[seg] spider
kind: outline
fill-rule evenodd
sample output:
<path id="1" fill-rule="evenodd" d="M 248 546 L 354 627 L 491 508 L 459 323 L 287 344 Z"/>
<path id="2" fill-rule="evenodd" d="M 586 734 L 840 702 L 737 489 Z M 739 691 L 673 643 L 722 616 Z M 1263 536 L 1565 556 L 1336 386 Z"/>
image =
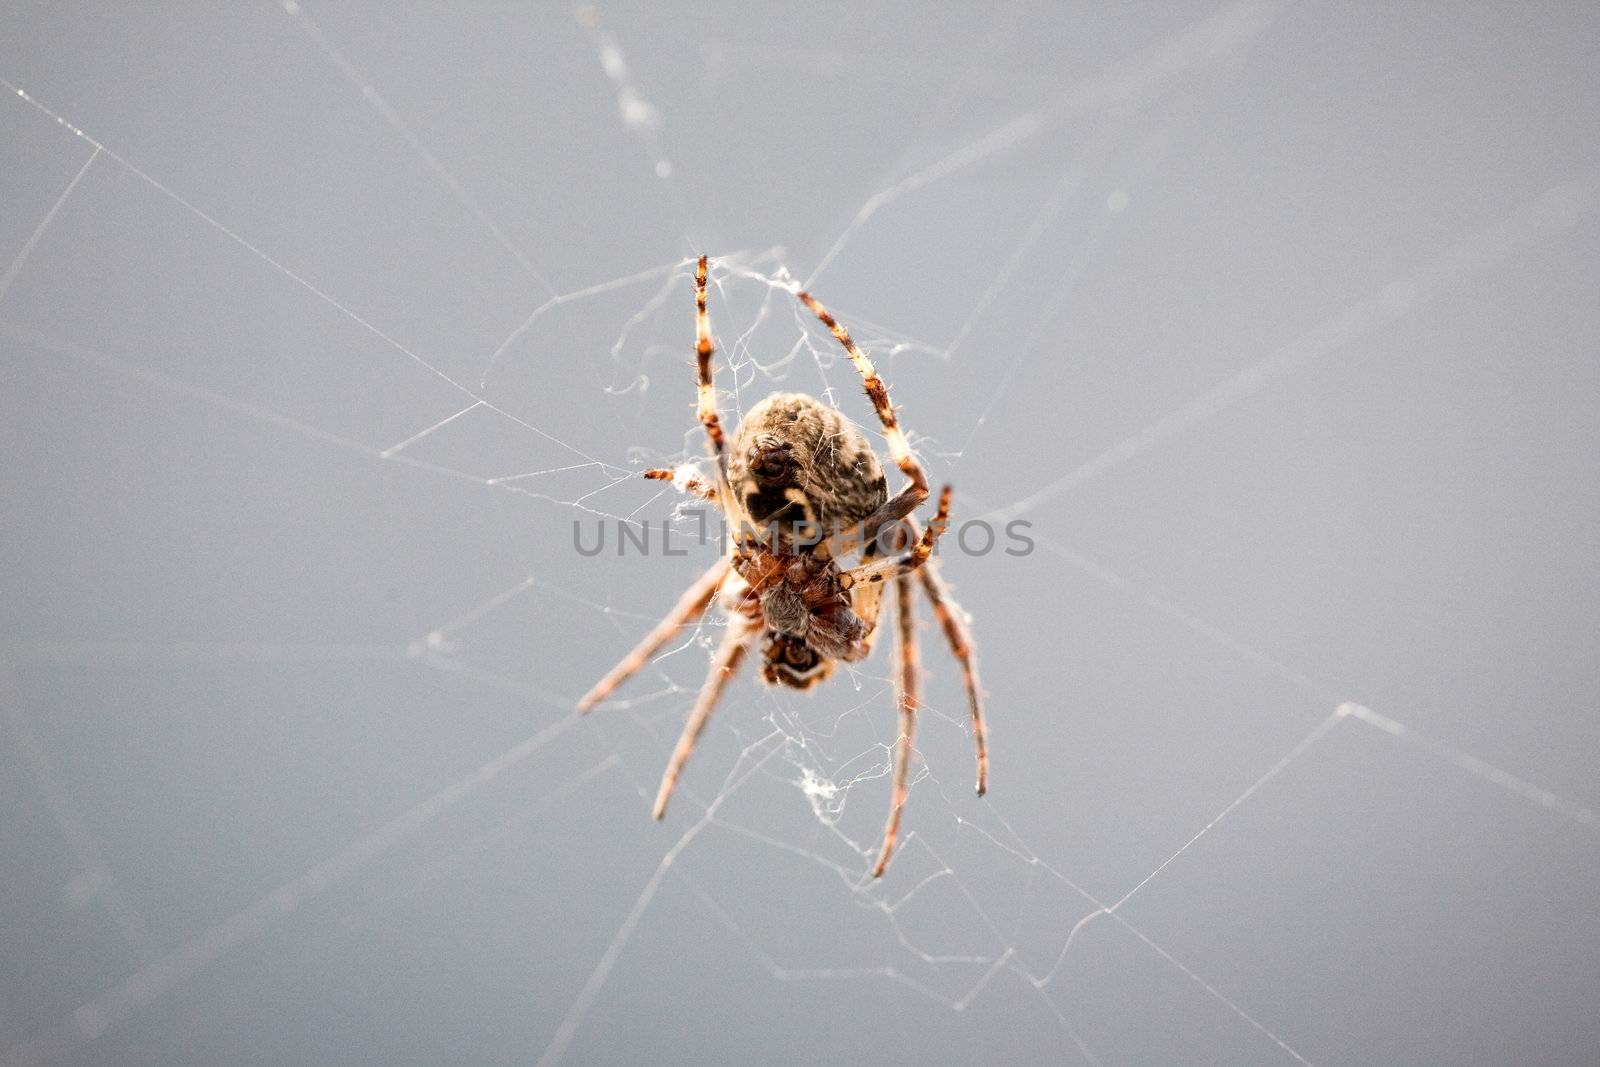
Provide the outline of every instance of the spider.
<path id="1" fill-rule="evenodd" d="M 806 690 L 827 677 L 839 661 L 859 661 L 871 653 L 885 584 L 893 585 L 898 651 L 896 686 L 900 728 L 895 752 L 891 806 L 872 876 L 881 878 L 894 852 L 908 788 L 919 680 L 912 577 L 918 579 L 964 676 L 976 745 L 978 796 L 987 789 L 987 738 L 976 659 L 963 614 L 929 557 L 948 523 L 952 488 L 944 486 L 933 521 L 921 533 L 912 514 L 929 496 L 928 482 L 897 420 L 885 383 L 846 329 L 809 292 L 796 296 L 832 332 L 860 374 L 884 431 L 891 457 L 910 483 L 890 498 L 883 467 L 864 433 L 841 412 L 806 394 L 776 392 L 753 407 L 735 428 L 730 449 L 716 406 L 706 288 L 709 260 L 701 255 L 694 276 L 699 415 L 714 468 L 714 484 L 691 478 L 682 487 L 718 506 L 729 529 L 737 532 L 726 553 L 686 590 L 671 611 L 577 704 L 586 713 L 646 664 L 680 627 L 698 620 L 718 595 L 730 621 L 662 778 L 652 815 L 661 820 L 681 773 L 722 694 L 757 638 L 762 639 L 763 681 Z M 904 556 L 889 557 L 878 534 L 903 529 L 912 547 Z M 676 480 L 672 470 L 651 469 L 645 478 Z M 839 558 L 855 551 L 862 559 L 855 567 L 842 567 Z M 751 536 L 751 520 L 769 531 L 765 540 Z M 802 529 L 832 532 L 825 538 L 799 536 Z"/>

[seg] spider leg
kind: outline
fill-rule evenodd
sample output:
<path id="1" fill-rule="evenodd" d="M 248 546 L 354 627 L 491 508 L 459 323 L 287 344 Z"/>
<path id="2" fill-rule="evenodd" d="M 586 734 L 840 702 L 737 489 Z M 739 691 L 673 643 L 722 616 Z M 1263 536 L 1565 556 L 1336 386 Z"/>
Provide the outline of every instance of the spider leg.
<path id="1" fill-rule="evenodd" d="M 675 605 L 623 660 L 616 665 L 579 700 L 576 708 L 586 713 L 646 664 L 652 655 L 677 633 L 681 626 L 697 619 L 703 614 L 729 571 L 731 560 L 725 554 L 695 581 L 682 595 Z"/>
<path id="2" fill-rule="evenodd" d="M 839 576 L 840 584 L 847 589 L 860 582 L 880 582 L 891 576 L 899 578 L 919 569 L 926 563 L 935 545 L 947 527 L 952 490 L 947 484 L 941 492 L 937 513 L 910 552 L 905 556 L 875 560 L 844 571 Z"/>
<path id="3" fill-rule="evenodd" d="M 882 877 L 896 847 L 902 812 L 906 799 L 915 725 L 915 714 L 918 703 L 918 657 L 912 587 L 908 576 L 900 573 L 895 582 L 896 600 L 897 644 L 899 655 L 896 689 L 899 714 L 899 732 L 894 760 L 894 773 L 892 799 L 883 843 L 873 871 L 873 877 Z"/>
<path id="4" fill-rule="evenodd" d="M 689 495 L 698 497 L 713 503 L 720 503 L 716 486 L 708 483 L 698 477 L 690 476 L 684 479 L 680 487 L 681 491 Z M 672 482 L 676 483 L 678 479 L 678 472 L 669 468 L 654 468 L 643 471 L 643 476 L 648 479 Z"/>
<path id="5" fill-rule="evenodd" d="M 916 571 L 953 655 L 960 665 L 969 702 L 976 750 L 977 766 L 976 792 L 980 797 L 986 793 L 988 772 L 987 731 L 983 707 L 982 692 L 974 646 L 961 608 L 954 599 L 936 567 L 926 566 Z M 913 521 L 910 527 L 914 536 L 917 531 Z"/>
<path id="6" fill-rule="evenodd" d="M 854 342 L 845 326 L 837 321 L 827 309 L 808 292 L 800 291 L 797 296 L 831 332 L 843 347 L 862 378 L 867 393 L 881 422 L 892 459 L 911 483 L 864 522 L 867 538 L 875 536 L 877 526 L 909 514 L 928 497 L 930 491 L 926 475 L 910 450 L 904 431 L 899 425 L 888 395 L 888 389 L 865 352 Z"/>
<path id="7" fill-rule="evenodd" d="M 753 638 L 763 630 L 760 622 L 741 615 L 732 620 L 713 658 L 708 674 L 664 772 L 652 814 L 658 820 L 664 818 L 667 806 L 681 773 L 709 719 L 722 692 L 737 670 L 745 655 Z"/>
<path id="8" fill-rule="evenodd" d="M 726 441 L 717 406 L 713 377 L 712 357 L 714 352 L 707 308 L 707 290 L 708 257 L 701 255 L 698 260 L 695 275 L 696 328 L 696 350 L 698 377 L 697 409 L 699 419 L 707 434 L 708 451 L 715 464 L 716 491 L 725 515 L 732 515 L 729 505 L 733 498 L 727 482 Z"/>
<path id="9" fill-rule="evenodd" d="M 823 556 L 836 559 L 854 552 L 876 547 L 889 551 L 898 551 L 902 544 L 875 545 L 881 532 L 908 517 L 923 500 L 908 495 L 908 491 L 902 491 L 859 522 L 836 531 L 822 542 L 816 551 Z"/>

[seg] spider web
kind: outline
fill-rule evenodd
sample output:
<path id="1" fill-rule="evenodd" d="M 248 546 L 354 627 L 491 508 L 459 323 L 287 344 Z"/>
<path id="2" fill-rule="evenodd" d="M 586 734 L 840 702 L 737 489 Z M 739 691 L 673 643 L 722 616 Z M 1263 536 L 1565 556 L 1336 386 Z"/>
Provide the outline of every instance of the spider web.
<path id="1" fill-rule="evenodd" d="M 1449 60 L 1420 69 L 1323 12 L 1256 4 L 1080 17 L 1026 8 L 920 28 L 879 15 L 706 18 L 609 11 L 388 16 L 288 2 L 222 16 L 15 12 L 0 55 L 8 198 L 0 298 L 7 385 L 10 634 L 0 668 L 7 745 L 3 1062 L 416 1059 L 812 1061 L 844 1055 L 896 1060 L 1278 1061 L 1575 1060 L 1594 1043 L 1600 931 L 1586 894 L 1600 868 L 1592 804 L 1595 570 L 1573 547 L 1593 524 L 1596 159 L 1575 132 L 1594 95 L 1570 26 L 1395 16 L 1386 31 Z M 972 748 L 959 677 L 934 626 L 920 632 L 927 678 L 901 849 L 881 882 L 867 876 L 883 829 L 895 720 L 885 651 L 803 696 L 737 682 L 693 758 L 664 826 L 648 822 L 648 800 L 723 623 L 710 615 L 590 717 L 571 705 L 713 558 L 700 509 L 638 471 L 702 456 L 689 367 L 691 255 L 714 255 L 712 310 L 726 420 L 777 388 L 815 392 L 871 426 L 852 368 L 790 294 L 812 286 L 879 362 L 932 479 L 957 485 L 958 517 L 1030 521 L 1031 554 L 946 552 L 945 572 L 974 620 L 994 731 L 992 795 L 971 797 Z M 1520 81 L 1519 48 L 1538 55 L 1548 86 Z M 618 553 L 620 527 L 651 538 L 652 552 Z"/>

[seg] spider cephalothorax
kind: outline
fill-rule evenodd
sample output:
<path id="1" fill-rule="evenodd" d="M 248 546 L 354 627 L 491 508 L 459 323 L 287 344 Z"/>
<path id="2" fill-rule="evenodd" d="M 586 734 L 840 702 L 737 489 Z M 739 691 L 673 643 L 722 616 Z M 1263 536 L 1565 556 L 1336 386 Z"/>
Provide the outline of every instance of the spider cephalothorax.
<path id="1" fill-rule="evenodd" d="M 644 472 L 648 478 L 673 481 L 717 504 L 733 536 L 731 549 L 683 594 L 673 611 L 578 703 L 586 712 L 647 662 L 684 624 L 697 620 L 720 593 L 730 622 L 663 777 L 653 813 L 659 819 L 720 694 L 757 638 L 762 638 L 763 680 L 805 690 L 828 676 L 837 662 L 862 660 L 871 652 L 885 585 L 894 586 L 899 657 L 896 676 L 901 730 L 895 749 L 893 799 L 873 876 L 881 876 L 893 852 L 908 787 L 918 683 L 912 576 L 917 578 L 964 673 L 978 758 L 977 793 L 984 794 L 987 780 L 986 732 L 975 660 L 962 615 L 929 559 L 948 521 L 952 490 L 945 486 L 929 528 L 919 535 L 912 513 L 929 495 L 926 476 L 912 454 L 877 371 L 843 326 L 805 291 L 796 295 L 831 330 L 861 375 L 894 461 L 910 483 L 890 498 L 882 466 L 864 434 L 842 412 L 806 394 L 775 393 L 751 408 L 734 432 L 731 448 L 721 426 L 712 379 L 712 342 L 706 308 L 707 259 L 701 256 L 695 274 L 699 415 L 715 467 L 714 484 L 661 469 Z M 913 546 L 905 556 L 891 557 L 879 534 L 904 522 Z M 839 561 L 857 553 L 859 564 L 847 568 Z"/>
<path id="2" fill-rule="evenodd" d="M 832 557 L 805 546 L 790 551 L 748 541 L 735 552 L 732 565 L 759 606 L 760 617 L 767 629 L 801 642 L 823 659 L 862 660 L 871 651 L 869 618 L 875 622 L 879 604 L 876 588 L 890 568 L 901 566 L 899 560 L 842 571 Z M 945 523 L 938 519 L 914 552 L 928 553 Z M 784 655 L 793 656 L 787 647 Z"/>
<path id="3" fill-rule="evenodd" d="M 758 601 L 762 618 L 768 628 L 803 642 L 826 658 L 857 659 L 865 652 L 858 647 L 868 628 L 863 620 L 853 609 L 851 595 L 832 560 L 804 549 L 791 552 L 775 551 L 765 545 L 747 544 L 735 553 L 733 566 Z"/>

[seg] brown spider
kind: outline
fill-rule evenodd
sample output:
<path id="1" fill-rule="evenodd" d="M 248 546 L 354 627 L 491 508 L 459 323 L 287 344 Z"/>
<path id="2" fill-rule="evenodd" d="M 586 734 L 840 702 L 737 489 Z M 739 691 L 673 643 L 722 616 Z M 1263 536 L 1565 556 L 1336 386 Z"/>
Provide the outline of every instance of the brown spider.
<path id="1" fill-rule="evenodd" d="M 822 305 L 803 290 L 797 297 L 830 329 L 858 370 L 884 430 L 892 459 L 911 482 L 891 499 L 881 464 L 864 434 L 841 412 L 806 394 L 773 394 L 751 409 L 735 430 L 731 456 L 717 410 L 712 373 L 713 348 L 706 305 L 707 257 L 701 256 L 695 274 L 699 417 L 716 470 L 713 486 L 692 478 L 684 488 L 716 504 L 736 536 L 729 551 L 693 583 L 656 627 L 578 702 L 586 713 L 640 668 L 684 625 L 699 619 L 720 590 L 730 622 L 662 779 L 652 815 L 661 820 L 678 779 L 723 690 L 757 637 L 763 637 L 764 681 L 805 690 L 829 675 L 838 660 L 857 661 L 871 653 L 885 579 L 893 578 L 899 658 L 896 682 L 900 722 L 891 807 L 873 875 L 881 877 L 893 853 L 906 796 L 918 695 L 918 667 L 911 574 L 916 574 L 963 673 L 977 748 L 977 794 L 987 787 L 986 730 L 976 663 L 963 616 L 929 557 L 948 523 L 951 489 L 944 486 L 935 517 L 921 534 L 911 514 L 929 495 L 927 479 L 899 426 L 885 386 L 867 356 Z M 880 534 L 902 524 L 913 544 L 909 553 L 897 558 L 883 556 Z M 841 569 L 837 558 L 856 550 L 861 564 Z M 652 469 L 645 477 L 673 481 L 674 471 Z M 751 521 L 767 530 L 765 539 L 751 535 Z M 801 527 L 820 533 L 801 537 Z"/>

